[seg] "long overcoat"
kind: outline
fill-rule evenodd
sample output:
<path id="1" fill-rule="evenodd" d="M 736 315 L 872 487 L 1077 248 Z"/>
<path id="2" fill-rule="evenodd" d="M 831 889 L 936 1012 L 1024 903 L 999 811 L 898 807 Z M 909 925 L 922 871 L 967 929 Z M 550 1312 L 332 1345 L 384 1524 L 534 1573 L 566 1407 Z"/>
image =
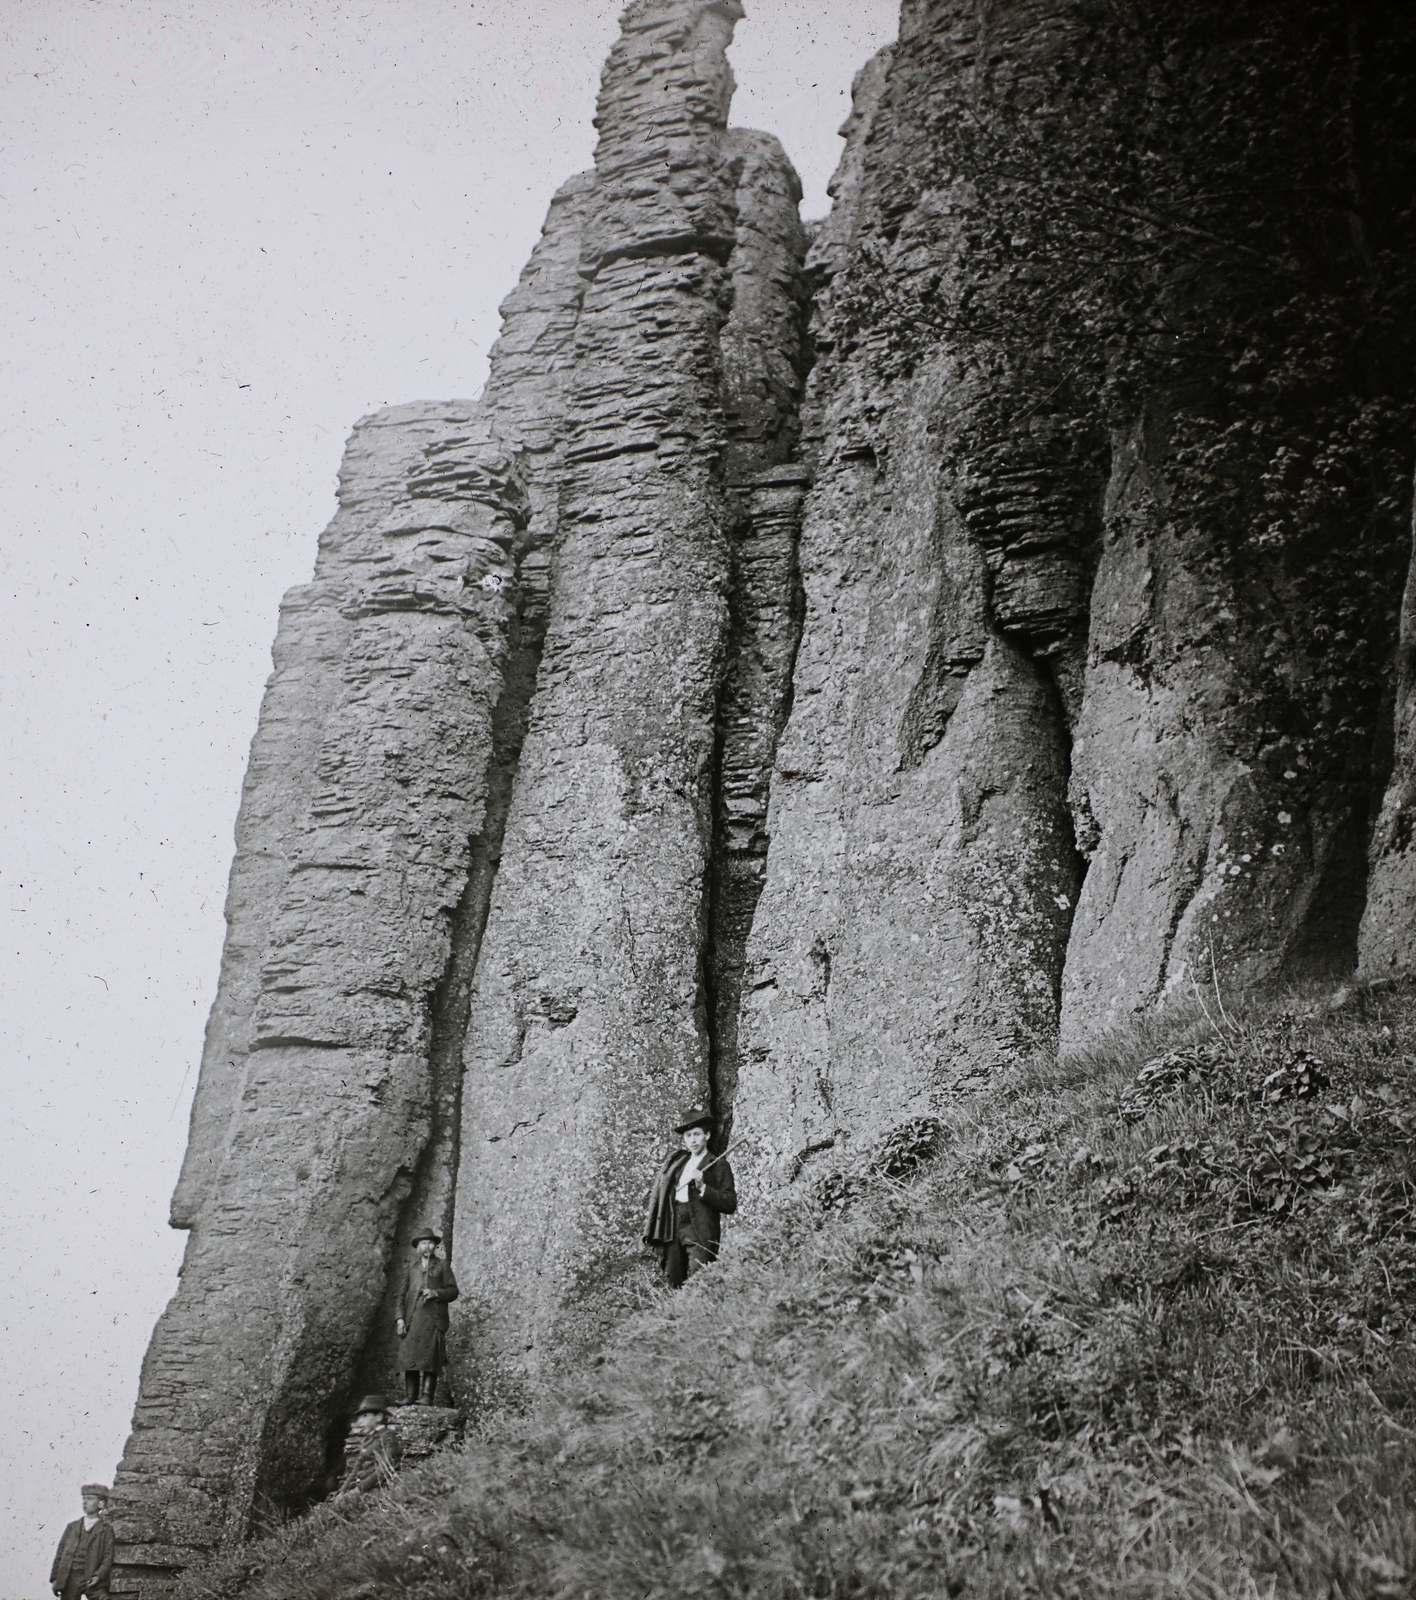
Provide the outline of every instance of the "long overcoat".
<path id="1" fill-rule="evenodd" d="M 50 1577 L 50 1586 L 67 1595 L 86 1594 L 96 1600 L 107 1596 L 114 1562 L 115 1546 L 113 1529 L 105 1517 L 100 1516 L 85 1537 L 84 1518 L 77 1519 L 66 1526 L 60 1540 Z"/>
<path id="2" fill-rule="evenodd" d="M 449 1323 L 448 1304 L 458 1298 L 460 1292 L 450 1266 L 433 1256 L 425 1273 L 420 1261 L 416 1257 L 405 1270 L 398 1297 L 398 1313 L 405 1325 L 405 1333 L 399 1340 L 398 1366 L 401 1371 L 441 1372 L 446 1361 L 446 1333 Z M 424 1300 L 422 1292 L 425 1287 L 435 1294 L 433 1301 Z"/>
<path id="3" fill-rule="evenodd" d="M 702 1194 L 690 1185 L 689 1196 L 690 1216 L 697 1239 L 705 1246 L 710 1256 L 716 1256 L 721 1236 L 721 1215 L 735 1213 L 737 1206 L 734 1174 L 728 1161 L 720 1156 L 702 1172 Z M 680 1174 L 689 1157 L 687 1150 L 680 1148 L 667 1157 L 650 1192 L 644 1232 L 644 1243 L 657 1251 L 667 1267 L 669 1248 L 679 1242 L 673 1202 Z"/>

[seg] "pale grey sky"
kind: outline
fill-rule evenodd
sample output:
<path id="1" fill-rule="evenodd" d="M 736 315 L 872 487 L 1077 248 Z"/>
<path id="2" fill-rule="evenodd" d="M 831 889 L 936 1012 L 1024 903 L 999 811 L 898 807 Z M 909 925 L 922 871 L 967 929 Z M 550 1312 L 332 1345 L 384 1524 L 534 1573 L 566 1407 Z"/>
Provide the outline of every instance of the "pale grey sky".
<path id="1" fill-rule="evenodd" d="M 110 1479 L 124 1441 L 150 1328 L 172 1290 L 185 1236 L 166 1227 L 207 1011 L 216 988 L 233 823 L 282 591 L 308 577 L 345 437 L 356 418 L 388 402 L 476 393 L 501 301 L 516 281 L 555 186 L 590 162 L 598 69 L 616 33 L 617 0 L 9 0 L 0 19 L 0 661 L 3 674 L 0 912 L 0 1098 L 10 1121 L 0 1180 L 4 1241 L 0 1382 L 7 1416 L 0 1512 L 0 1600 L 45 1596 L 52 1549 L 86 1478 Z M 897 0 L 750 0 L 731 55 L 739 85 L 732 122 L 776 132 L 802 171 L 808 216 L 824 214 L 853 72 L 895 33 Z"/>

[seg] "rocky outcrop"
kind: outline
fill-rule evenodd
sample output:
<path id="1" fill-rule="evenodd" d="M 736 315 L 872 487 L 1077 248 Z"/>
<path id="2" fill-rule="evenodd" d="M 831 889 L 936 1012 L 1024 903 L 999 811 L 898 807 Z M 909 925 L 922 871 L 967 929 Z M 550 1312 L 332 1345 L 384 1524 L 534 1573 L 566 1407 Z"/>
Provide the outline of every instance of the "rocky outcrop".
<path id="1" fill-rule="evenodd" d="M 1393 362 L 1364 345 L 1365 305 L 1409 304 L 1410 276 L 1392 253 L 1408 222 L 1393 162 L 1411 39 L 1394 9 L 1377 7 L 1354 32 L 1332 6 L 1248 8 L 1239 22 L 1204 4 L 1127 22 L 1066 1 L 987 8 L 923 0 L 903 8 L 900 42 L 859 78 L 832 218 L 815 248 L 817 359 L 803 432 L 819 454 L 800 545 L 807 613 L 771 804 L 772 857 L 750 944 L 735 1128 L 756 1134 L 759 1168 L 790 1175 L 815 1151 L 875 1136 L 995 1067 L 1072 1049 L 1201 985 L 1226 997 L 1352 971 L 1365 887 L 1364 851 L 1373 794 L 1379 792 L 1401 542 L 1410 386 Z M 1289 86 L 1280 112 L 1253 82 L 1256 59 Z M 1364 83 L 1362 155 L 1352 141 L 1352 75 Z M 1360 189 L 1362 222 L 1343 210 Z"/>
<path id="2" fill-rule="evenodd" d="M 345 461 L 339 513 L 324 537 L 314 583 L 288 596 L 242 806 L 228 911 L 230 933 L 173 1223 L 192 1230 L 181 1290 L 156 1330 L 117 1490 L 126 1579 L 145 1586 L 321 1494 L 356 1390 L 388 1387 L 397 1364 L 391 1293 L 416 1224 L 462 1222 L 456 1257 L 467 1284 L 452 1392 L 485 1396 L 524 1366 L 525 1326 L 554 1341 L 594 1314 L 575 1295 L 635 1247 L 632 1203 L 606 1184 L 640 1186 L 681 1103 L 709 1097 L 713 1023 L 704 931 L 732 897 L 714 894 L 712 860 L 742 842 L 760 880 L 766 788 L 795 642 L 795 521 L 803 473 L 790 465 L 805 361 L 800 186 L 774 139 L 725 129 L 734 5 L 661 0 L 632 7 L 605 79 L 597 169 L 564 185 L 504 317 L 480 404 L 407 407 L 361 423 Z M 518 1043 L 513 1073 L 497 1054 L 502 979 Z M 574 1195 L 538 1234 L 539 1191 Z M 713 971 L 723 987 L 735 978 L 730 929 Z M 517 1310 L 510 1339 L 497 1341 L 497 1295 Z M 547 1247 L 560 1277 L 537 1299 Z M 526 1149 L 559 1114 L 561 1141 Z M 719 697 L 734 711 L 723 762 Z M 501 1106 L 520 1127 L 498 1151 Z M 510 1250 L 497 1253 L 506 1217 L 520 1217 Z"/>
<path id="3" fill-rule="evenodd" d="M 526 518 L 525 496 L 506 451 L 486 437 L 466 405 L 410 406 L 365 420 L 352 438 L 341 475 L 339 511 L 323 538 L 314 581 L 288 594 L 237 831 L 238 853 L 228 901 L 229 947 L 173 1220 L 192 1230 L 178 1293 L 160 1321 L 145 1364 L 133 1431 L 116 1482 L 116 1528 L 127 1568 L 150 1574 L 181 1567 L 201 1552 L 244 1535 L 262 1502 L 296 1507 L 323 1490 L 328 1452 L 383 1286 L 394 1230 L 435 1124 L 429 1045 L 473 840 L 485 820 L 494 715 L 508 664 L 519 590 L 515 553 Z"/>
<path id="4" fill-rule="evenodd" d="M 384 412 L 357 429 L 313 582 L 288 596 L 240 813 L 225 955 L 173 1222 L 193 1230 L 179 1292 L 154 1335 L 116 1501 L 127 1574 L 158 1590 L 163 1574 L 320 1494 L 352 1399 L 394 1382 L 393 1280 L 417 1224 L 440 1224 L 464 1290 L 453 1317 L 451 1393 L 464 1407 L 526 1400 L 643 1296 L 642 1199 L 679 1108 L 707 1101 L 751 1198 L 1017 1067 L 1047 1068 L 1144 1012 L 1205 997 L 1410 970 L 1416 909 L 1411 511 L 1413 266 L 1407 121 L 1416 39 L 1410 8 L 1266 0 L 1119 11 L 1072 0 L 906 0 L 899 41 L 858 74 L 831 216 L 807 240 L 792 165 L 771 136 L 726 128 L 736 0 L 634 0 L 603 78 L 594 169 L 564 185 L 504 317 L 482 401 Z"/>
<path id="5" fill-rule="evenodd" d="M 503 329 L 481 403 L 400 407 L 362 422 L 345 455 L 338 514 L 322 539 L 314 583 L 288 595 L 243 795 L 227 910 L 228 936 L 172 1222 L 192 1232 L 179 1293 L 157 1328 L 145 1366 L 134 1428 L 114 1489 L 127 1580 L 153 1591 L 197 1554 L 241 1539 L 265 1509 L 279 1516 L 323 1492 L 355 1393 L 396 1385 L 393 1294 L 413 1231 L 428 1220 L 450 1231 L 461 1129 L 462 1052 L 470 994 L 544 634 L 556 522 L 563 388 L 581 295 L 582 178 L 569 181 L 552 201 L 542 238 L 503 310 Z"/>
<path id="6" fill-rule="evenodd" d="M 800 550 L 807 609 L 790 721 L 780 749 L 769 824 L 773 852 L 752 938 L 740 1031 L 743 1065 L 734 1126 L 759 1138 L 755 1154 L 791 1171 L 812 1152 L 928 1109 L 935 1092 L 1045 1044 L 1055 1032 L 1056 995 L 1077 875 L 1066 807 L 1066 750 L 1057 693 L 1034 659 L 989 623 L 984 566 L 932 467 L 931 407 L 947 393 L 932 372 L 912 386 L 914 417 L 891 436 L 887 470 L 862 451 L 854 409 L 827 416 L 821 468 L 806 511 Z"/>
<path id="7" fill-rule="evenodd" d="M 394 1260 L 408 1260 L 413 1233 L 432 1221 L 450 1244 L 461 1150 L 463 1051 L 471 1005 L 471 990 L 487 922 L 544 642 L 549 608 L 550 569 L 559 529 L 559 474 L 563 459 L 566 392 L 584 284 L 579 268 L 589 175 L 580 175 L 566 183 L 552 201 L 540 239 L 516 288 L 500 308 L 503 320 L 478 414 L 514 456 L 526 494 L 527 521 L 516 550 L 519 589 L 500 695 L 493 712 L 485 810 L 481 827 L 471 842 L 467 876 L 453 924 L 452 946 L 444 978 L 435 996 L 429 1055 L 433 1094 L 433 1126 L 394 1238 Z M 399 1383 L 396 1325 L 399 1272 L 389 1272 L 382 1309 L 364 1349 L 356 1390 L 373 1391 Z"/>
<path id="8" fill-rule="evenodd" d="M 770 747 L 784 684 L 780 649 L 767 671 L 772 687 L 746 689 L 748 634 L 756 664 L 790 628 L 791 536 L 770 485 L 752 485 L 745 510 L 729 476 L 789 450 L 801 367 L 800 188 L 776 141 L 724 131 L 731 81 L 725 55 L 737 6 L 659 1 L 631 7 L 602 80 L 595 183 L 586 200 L 584 292 L 568 389 L 555 582 L 545 653 L 474 994 L 467 1042 L 456 1261 L 478 1332 L 463 1385 L 485 1395 L 521 1391 L 545 1358 L 560 1359 L 600 1331 L 638 1249 L 642 1193 L 680 1108 L 709 1100 L 712 1022 L 703 973 L 714 849 L 719 695 L 728 674 L 736 719 Z M 735 603 L 741 620 L 732 670 Z"/>

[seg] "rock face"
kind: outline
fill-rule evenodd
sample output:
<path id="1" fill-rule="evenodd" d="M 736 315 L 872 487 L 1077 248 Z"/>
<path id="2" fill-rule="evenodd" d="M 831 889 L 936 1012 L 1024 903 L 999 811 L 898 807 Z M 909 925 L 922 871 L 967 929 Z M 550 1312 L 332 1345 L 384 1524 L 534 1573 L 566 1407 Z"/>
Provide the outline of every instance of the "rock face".
<path id="1" fill-rule="evenodd" d="M 803 234 L 795 211 L 801 190 L 775 140 L 726 132 L 733 5 L 652 3 L 631 7 L 603 78 L 594 182 L 585 199 L 584 290 L 568 383 L 559 536 L 549 630 L 473 999 L 466 1049 L 456 1265 L 478 1333 L 463 1387 L 497 1395 L 522 1390 L 546 1356 L 598 1334 L 637 1250 L 644 1190 L 680 1108 L 710 1100 L 710 1024 L 703 972 L 707 929 L 733 916 L 712 893 L 713 837 L 763 799 L 790 649 L 793 483 L 750 483 L 746 506 L 732 484 L 790 447 L 801 369 Z M 726 680 L 734 717 L 727 793 L 719 805 L 718 706 Z"/>
<path id="2" fill-rule="evenodd" d="M 179 1290 L 158 1326 L 145 1365 L 134 1428 L 117 1480 L 117 1530 L 127 1567 L 163 1572 L 246 1532 L 260 1499 L 296 1507 L 322 1491 L 329 1450 L 384 1283 L 396 1225 L 442 1114 L 429 1056 L 472 845 L 485 825 L 495 715 L 515 641 L 526 495 L 505 450 L 489 440 L 465 404 L 412 406 L 366 419 L 352 438 L 341 474 L 339 511 L 323 538 L 314 581 L 288 594 L 237 829 L 238 849 L 228 901 L 228 946 L 173 1221 L 192 1230 Z"/>
<path id="3" fill-rule="evenodd" d="M 1337 7 L 1190 6 L 1124 22 L 1077 3 L 975 6 L 925 0 L 903 7 L 900 42 L 861 74 L 832 216 L 814 250 L 817 354 L 802 432 L 818 452 L 800 543 L 807 612 L 769 818 L 773 854 L 750 943 L 735 1126 L 758 1134 L 758 1166 L 779 1173 L 936 1104 L 959 1080 L 1011 1060 L 1051 1058 L 1201 985 L 1226 997 L 1352 971 L 1364 898 L 1369 817 L 1382 786 L 1413 395 L 1396 362 L 1367 342 L 1362 296 L 1394 331 L 1412 279 L 1395 255 L 1407 235 L 1399 106 L 1412 69 L 1410 22 L 1394 7 L 1375 7 L 1351 33 Z M 1368 916 L 1408 948 L 1412 895 L 1405 883 Z M 1364 150 L 1355 156 L 1351 75 L 1363 82 Z M 1380 872 L 1399 878 L 1399 825 L 1388 825 Z M 1360 189 L 1361 221 L 1342 209 Z"/>
<path id="4" fill-rule="evenodd" d="M 1416 590 L 1408 579 L 1416 408 L 1410 190 L 1416 13 L 1383 0 L 1354 12 L 1324 0 L 1190 0 L 1155 14 L 1067 0 L 907 0 L 898 41 L 858 74 L 831 216 L 809 236 L 791 163 L 771 136 L 727 128 L 735 0 L 634 0 L 603 76 L 595 167 L 564 185 L 504 317 L 482 401 L 387 411 L 357 428 L 313 581 L 287 597 L 239 818 L 226 953 L 172 1222 L 192 1231 L 180 1290 L 156 1330 L 116 1491 L 125 1579 L 157 1593 L 174 1570 L 322 1494 L 352 1400 L 397 1382 L 392 1285 L 417 1225 L 441 1227 L 464 1292 L 454 1311 L 450 1390 L 460 1406 L 527 1401 L 643 1293 L 642 1200 L 681 1106 L 708 1104 L 751 1198 L 1017 1064 L 1048 1062 L 1177 999 L 1410 971 L 1416 940 Z"/>

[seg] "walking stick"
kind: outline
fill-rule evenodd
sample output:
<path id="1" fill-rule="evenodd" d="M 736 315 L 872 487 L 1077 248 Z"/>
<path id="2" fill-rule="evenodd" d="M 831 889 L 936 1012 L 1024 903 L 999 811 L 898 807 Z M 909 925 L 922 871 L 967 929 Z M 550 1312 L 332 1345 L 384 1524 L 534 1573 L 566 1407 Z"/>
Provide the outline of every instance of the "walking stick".
<path id="1" fill-rule="evenodd" d="M 756 1142 L 758 1136 L 749 1134 L 736 1141 L 721 1153 L 702 1165 L 699 1169 L 699 1176 L 718 1162 L 723 1160 L 733 1151 L 739 1149 L 746 1143 Z"/>

